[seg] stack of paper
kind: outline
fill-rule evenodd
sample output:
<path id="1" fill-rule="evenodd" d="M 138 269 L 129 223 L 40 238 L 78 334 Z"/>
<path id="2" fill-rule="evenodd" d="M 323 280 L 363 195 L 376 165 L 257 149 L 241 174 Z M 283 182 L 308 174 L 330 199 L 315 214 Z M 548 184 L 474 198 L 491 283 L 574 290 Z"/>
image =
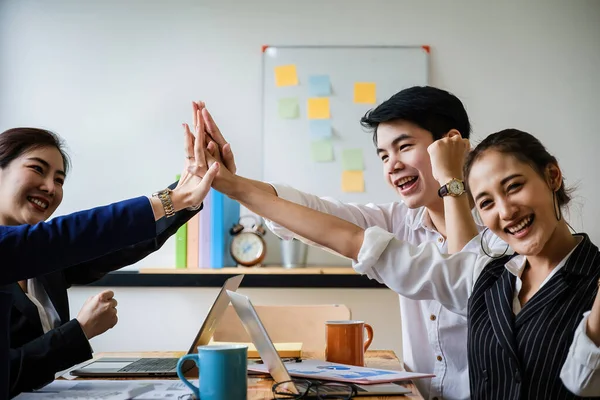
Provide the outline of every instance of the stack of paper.
<path id="1" fill-rule="evenodd" d="M 30 393 L 22 393 L 14 399 L 21 400 L 54 399 L 66 400 L 77 399 L 127 400 L 131 399 L 140 400 L 163 399 L 177 399 L 181 397 L 192 393 L 181 381 L 167 380 L 137 380 L 133 381 L 113 380 L 83 380 L 71 381 L 57 380 L 44 387 L 37 391 Z M 192 383 L 197 386 L 198 382 L 192 380 Z"/>

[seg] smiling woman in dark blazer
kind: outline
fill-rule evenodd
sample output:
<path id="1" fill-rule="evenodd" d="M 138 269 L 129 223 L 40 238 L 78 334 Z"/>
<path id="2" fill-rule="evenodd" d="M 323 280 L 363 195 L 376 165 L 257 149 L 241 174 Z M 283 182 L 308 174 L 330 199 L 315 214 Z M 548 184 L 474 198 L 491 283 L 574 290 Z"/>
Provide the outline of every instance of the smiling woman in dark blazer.
<path id="1" fill-rule="evenodd" d="M 117 323 L 116 302 L 109 290 L 89 299 L 75 319 L 70 317 L 67 290 L 72 284 L 86 284 L 100 279 L 107 273 L 138 261 L 161 247 L 168 238 L 197 212 L 198 208 L 191 211 L 184 208 L 175 213 L 172 218 L 162 218 L 157 221 L 152 237 L 116 251 L 106 252 L 90 261 L 69 266 L 67 261 L 64 265 L 67 269 L 0 287 L 0 291 L 12 293 L 13 302 L 10 320 L 10 394 L 14 395 L 20 392 L 37 388 L 54 379 L 55 373 L 93 357 L 89 339 L 106 331 Z M 59 138 L 51 132 L 30 128 L 15 128 L 0 134 L 0 195 L 4 200 L 0 205 L 0 225 L 36 224 L 50 217 L 62 200 L 62 189 L 69 165 L 68 157 L 64 152 Z"/>

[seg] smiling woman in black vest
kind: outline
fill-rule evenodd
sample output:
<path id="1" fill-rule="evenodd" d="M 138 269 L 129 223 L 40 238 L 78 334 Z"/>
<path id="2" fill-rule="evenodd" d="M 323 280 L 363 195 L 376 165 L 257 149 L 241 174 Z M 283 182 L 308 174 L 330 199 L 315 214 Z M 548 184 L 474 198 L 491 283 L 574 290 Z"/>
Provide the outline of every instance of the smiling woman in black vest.
<path id="1" fill-rule="evenodd" d="M 596 301 L 590 316 L 583 314 L 591 309 L 598 292 L 600 273 L 600 252 L 586 234 L 572 235 L 560 209 L 570 201 L 557 161 L 534 136 L 521 131 L 509 129 L 488 136 L 470 153 L 465 163 L 465 178 L 482 220 L 492 233 L 478 235 L 465 245 L 464 251 L 453 255 L 441 255 L 435 244 L 425 243 L 418 247 L 397 239 L 390 233 L 379 227 L 364 229 L 341 219 L 309 209 L 274 196 L 222 168 L 215 179 L 220 190 L 257 213 L 293 231 L 300 236 L 354 260 L 355 270 L 381 282 L 400 294 L 418 300 L 435 299 L 452 311 L 469 317 L 469 334 L 468 345 L 471 397 L 475 399 L 574 399 L 579 396 L 600 396 L 600 350 L 597 345 L 600 328 L 600 300 Z M 436 163 L 432 165 L 434 175 L 439 182 L 449 178 L 462 179 L 463 149 L 468 147 L 457 133 L 436 142 Z M 468 196 L 458 192 L 444 198 L 448 237 L 462 234 L 472 221 Z M 489 254 L 486 237 L 493 234 L 509 244 L 504 254 L 498 255 Z M 218 159 L 219 153 L 205 151 L 207 166 Z M 436 357 L 442 363 L 444 354 Z"/>

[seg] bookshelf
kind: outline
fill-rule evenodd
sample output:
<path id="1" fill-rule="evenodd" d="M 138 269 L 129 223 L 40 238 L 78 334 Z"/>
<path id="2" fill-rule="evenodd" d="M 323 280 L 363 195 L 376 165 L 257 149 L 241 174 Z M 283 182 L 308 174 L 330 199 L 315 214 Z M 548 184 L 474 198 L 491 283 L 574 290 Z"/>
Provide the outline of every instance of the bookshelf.
<path id="1" fill-rule="evenodd" d="M 244 287 L 253 288 L 364 288 L 386 288 L 377 282 L 357 273 L 351 267 L 321 266 L 310 266 L 302 268 L 285 268 L 278 266 L 265 266 L 265 267 L 206 269 L 145 268 L 138 271 L 117 271 L 107 274 L 104 278 L 89 285 L 89 286 L 110 287 L 221 287 L 227 278 L 240 274 L 245 274 Z"/>
<path id="2" fill-rule="evenodd" d="M 266 267 L 228 267 L 217 269 L 206 268 L 178 269 L 170 268 L 166 269 L 150 268 L 139 269 L 139 274 L 226 274 L 230 275 L 245 274 L 269 274 L 292 275 L 358 275 L 352 268 L 344 266 L 337 267 L 325 266 L 327 267 L 314 266 L 299 268 L 285 268 L 281 266 L 268 266 Z"/>

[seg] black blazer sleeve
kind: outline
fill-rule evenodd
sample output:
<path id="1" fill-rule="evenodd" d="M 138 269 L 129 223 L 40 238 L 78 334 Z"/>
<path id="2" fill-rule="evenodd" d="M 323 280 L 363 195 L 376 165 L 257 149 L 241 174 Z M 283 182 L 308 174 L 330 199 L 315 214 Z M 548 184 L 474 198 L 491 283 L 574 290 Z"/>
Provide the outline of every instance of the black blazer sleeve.
<path id="1" fill-rule="evenodd" d="M 177 230 L 202 209 L 202 205 L 199 210 L 193 211 L 183 210 L 176 213 L 173 217 L 169 218 L 164 217 L 156 222 L 156 236 L 153 238 L 111 253 L 87 262 L 69 268 L 64 270 L 65 280 L 68 288 L 73 284 L 87 284 L 100 279 L 107 273 L 135 263 L 161 248 L 168 238 L 177 232 Z M 178 180 L 168 187 L 172 189 L 176 187 Z"/>
<path id="2" fill-rule="evenodd" d="M 36 389 L 54 380 L 55 373 L 92 358 L 92 353 L 90 345 L 77 320 L 74 319 L 50 331 L 18 348 L 10 349 L 10 397 L 15 396 L 21 392 Z"/>
<path id="3" fill-rule="evenodd" d="M 8 363 L 9 355 L 9 333 L 8 328 L 12 302 L 11 299 L 12 298 L 11 293 L 0 290 L 0 400 L 8 398 L 9 388 L 9 367 Z"/>
<path id="4" fill-rule="evenodd" d="M 0 274 L 0 284 L 7 284 L 52 272 L 96 258 L 130 245 L 151 239 L 156 236 L 156 225 L 150 203 L 145 196 L 72 214 L 34 225 L 0 226 L 0 254 L 2 254 L 4 268 Z"/>

